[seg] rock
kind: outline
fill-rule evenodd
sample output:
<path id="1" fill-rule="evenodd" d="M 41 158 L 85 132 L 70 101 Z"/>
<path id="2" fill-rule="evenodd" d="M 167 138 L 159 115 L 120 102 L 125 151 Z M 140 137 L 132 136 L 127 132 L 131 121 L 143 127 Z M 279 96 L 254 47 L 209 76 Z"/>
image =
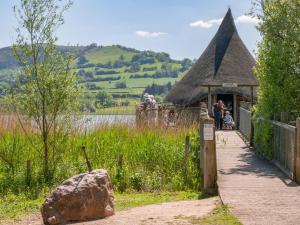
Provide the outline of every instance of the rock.
<path id="1" fill-rule="evenodd" d="M 99 170 L 95 170 L 89 173 L 77 175 L 65 181 L 52 192 L 46 199 L 42 207 L 41 211 L 44 223 L 47 225 L 53 225 L 64 224 L 73 221 L 82 221 L 102 218 L 114 215 L 114 199 L 112 187 L 107 171 L 101 169 Z"/>

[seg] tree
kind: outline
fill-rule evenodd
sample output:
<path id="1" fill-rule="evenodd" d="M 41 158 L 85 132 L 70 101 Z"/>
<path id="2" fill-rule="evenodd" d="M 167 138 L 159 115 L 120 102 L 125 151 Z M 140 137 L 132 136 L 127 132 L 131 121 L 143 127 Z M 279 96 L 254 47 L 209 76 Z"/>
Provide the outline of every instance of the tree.
<path id="1" fill-rule="evenodd" d="M 120 55 L 119 59 L 120 61 L 124 61 L 125 59 L 124 55 Z"/>
<path id="2" fill-rule="evenodd" d="M 101 108 L 104 107 L 104 108 L 113 106 L 114 102 L 111 95 L 104 91 L 99 91 L 96 96 L 96 100 L 95 104 L 97 108 Z"/>
<path id="3" fill-rule="evenodd" d="M 186 58 L 182 60 L 181 63 L 181 67 L 180 71 L 183 72 L 187 70 L 191 67 L 193 63 L 192 60 L 191 60 L 187 58 Z"/>
<path id="4" fill-rule="evenodd" d="M 63 24 L 63 13 L 73 4 L 69 1 L 64 5 L 58 0 L 21 0 L 19 7 L 15 6 L 14 9 L 19 25 L 17 32 L 17 38 L 13 48 L 14 54 L 21 67 L 21 76 L 17 79 L 16 86 L 12 91 L 9 100 L 17 114 L 34 120 L 38 128 L 42 142 L 43 156 L 43 172 L 45 181 L 50 181 L 54 174 L 55 166 L 59 158 L 58 152 L 59 144 L 58 136 L 62 130 L 63 126 L 73 111 L 79 90 L 76 76 L 70 70 L 72 60 L 71 56 L 63 56 L 56 48 L 55 42 L 58 40 L 54 35 L 56 29 Z"/>
<path id="5" fill-rule="evenodd" d="M 78 60 L 77 64 L 80 65 L 86 64 L 88 61 L 85 56 L 80 56 L 78 59 Z"/>
<path id="6" fill-rule="evenodd" d="M 258 102 L 254 109 L 256 118 L 275 119 L 279 119 L 280 112 L 285 112 L 289 114 L 291 120 L 295 119 L 300 113 L 300 31 L 300 4 L 299 0 L 263 0 L 255 1 L 253 14 L 259 19 L 258 29 L 261 33 L 263 38 L 258 47 L 257 62 L 255 69 L 260 85 L 258 93 Z M 254 120 L 255 132 L 254 140 L 258 150 L 267 157 L 272 158 L 272 151 L 270 143 L 272 132 L 272 128 L 268 122 L 262 123 L 261 120 Z"/>
<path id="7" fill-rule="evenodd" d="M 266 118 L 273 119 L 279 112 L 287 112 L 293 117 L 299 116 L 300 112 L 300 41 L 299 37 L 300 31 L 300 4 L 299 0 L 268 0 L 264 1 L 257 1 L 254 3 L 256 16 L 260 19 L 258 29 L 264 37 L 259 45 L 257 57 L 257 64 L 255 71 L 258 77 L 260 84 L 257 108 L 257 112 Z"/>

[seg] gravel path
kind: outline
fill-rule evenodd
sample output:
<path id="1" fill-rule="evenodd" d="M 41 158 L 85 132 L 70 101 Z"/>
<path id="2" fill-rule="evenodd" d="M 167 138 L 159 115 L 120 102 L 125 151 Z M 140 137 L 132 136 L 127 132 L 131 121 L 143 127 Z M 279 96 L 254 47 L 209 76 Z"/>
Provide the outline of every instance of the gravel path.
<path id="1" fill-rule="evenodd" d="M 149 205 L 130 209 L 118 212 L 114 216 L 103 219 L 79 223 L 72 223 L 78 225 L 151 225 L 185 225 L 192 224 L 188 221 L 190 217 L 202 217 L 206 215 L 214 209 L 216 205 L 220 203 L 218 197 L 214 197 L 206 199 L 200 200 L 186 201 L 170 202 L 166 203 Z M 22 225 L 39 225 L 43 224 L 40 215 L 32 215 L 27 218 L 23 218 L 21 222 L 15 223 L 11 223 L 9 224 Z"/>

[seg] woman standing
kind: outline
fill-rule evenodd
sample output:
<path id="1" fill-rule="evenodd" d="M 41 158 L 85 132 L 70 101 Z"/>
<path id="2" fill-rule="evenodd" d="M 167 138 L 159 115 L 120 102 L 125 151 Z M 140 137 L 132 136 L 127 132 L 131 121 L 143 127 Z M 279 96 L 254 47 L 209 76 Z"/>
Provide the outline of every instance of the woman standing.
<path id="1" fill-rule="evenodd" d="M 224 106 L 225 106 L 222 100 L 219 100 L 218 102 L 218 106 L 220 109 L 221 114 L 220 121 L 220 129 L 224 128 L 223 127 L 223 123 L 224 113 Z"/>

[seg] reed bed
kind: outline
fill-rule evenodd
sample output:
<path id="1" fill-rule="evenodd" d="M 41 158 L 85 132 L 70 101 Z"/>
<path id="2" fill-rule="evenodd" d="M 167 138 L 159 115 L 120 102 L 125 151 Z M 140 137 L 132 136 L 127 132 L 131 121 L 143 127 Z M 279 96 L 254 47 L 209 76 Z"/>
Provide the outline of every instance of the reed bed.
<path id="1" fill-rule="evenodd" d="M 83 156 L 82 146 L 86 147 L 88 156 L 94 169 L 103 168 L 109 172 L 115 190 L 121 192 L 133 190 L 138 191 L 167 191 L 198 190 L 200 181 L 199 180 L 198 136 L 196 127 L 178 127 L 174 128 L 148 127 L 137 127 L 133 124 L 119 123 L 102 123 L 90 130 L 85 126 L 81 126 L 69 133 L 57 147 L 52 163 L 53 173 L 52 183 L 43 183 L 42 145 L 38 132 L 31 132 L 32 123 L 26 125 L 26 133 L 18 124 L 18 120 L 11 120 L 9 126 L 1 121 L 0 130 L 0 194 L 4 195 L 11 191 L 16 194 L 23 193 L 28 193 L 31 197 L 38 196 L 43 189 L 55 186 L 67 178 L 79 173 L 87 172 L 87 166 Z M 188 152 L 185 147 L 185 138 L 188 134 L 191 141 Z M 29 159 L 31 163 L 30 175 L 26 166 Z"/>

